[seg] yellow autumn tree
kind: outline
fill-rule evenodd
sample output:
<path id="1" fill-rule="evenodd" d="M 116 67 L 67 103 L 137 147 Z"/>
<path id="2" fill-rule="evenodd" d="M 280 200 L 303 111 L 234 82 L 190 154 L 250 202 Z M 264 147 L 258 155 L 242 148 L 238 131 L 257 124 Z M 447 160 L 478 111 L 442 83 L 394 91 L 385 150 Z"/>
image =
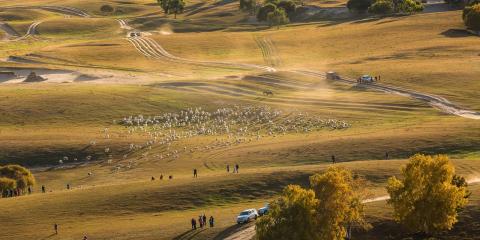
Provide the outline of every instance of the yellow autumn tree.
<path id="1" fill-rule="evenodd" d="M 467 188 L 463 185 L 458 186 L 453 181 L 455 174 L 455 168 L 447 156 L 443 155 L 429 156 L 418 154 L 411 157 L 407 165 L 402 168 L 402 178 L 391 177 L 388 181 L 387 190 L 390 196 L 389 204 L 393 206 L 395 219 L 413 232 L 421 232 L 427 234 L 432 234 L 444 230 L 450 230 L 457 221 L 457 210 L 467 204 Z"/>
<path id="2" fill-rule="evenodd" d="M 257 238 L 261 240 L 288 240 L 292 239 L 301 240 L 344 240 L 347 234 L 347 228 L 354 225 L 363 227 L 367 226 L 363 213 L 363 205 L 360 200 L 357 181 L 347 169 L 332 167 L 322 174 L 317 174 L 310 177 L 310 181 L 311 189 L 304 189 L 299 186 L 293 185 L 286 187 L 278 199 L 271 203 L 269 213 L 267 216 L 261 218 L 256 224 Z"/>
<path id="3" fill-rule="evenodd" d="M 364 209 L 359 195 L 362 191 L 359 190 L 358 179 L 353 178 L 351 171 L 344 168 L 331 167 L 324 173 L 315 175 L 310 177 L 310 184 L 315 193 L 315 196 L 318 201 L 317 208 L 317 213 L 319 239 L 332 240 L 342 240 L 346 238 L 348 228 L 354 225 L 364 228 L 369 227 L 364 218 Z"/>
<path id="4" fill-rule="evenodd" d="M 257 238 L 261 240 L 289 240 L 291 239 L 306 240 L 320 239 L 317 232 L 316 213 L 317 199 L 316 201 L 314 191 L 305 189 L 297 185 L 288 185 L 283 191 L 278 199 L 270 203 L 269 214 L 259 219 L 256 224 Z"/>

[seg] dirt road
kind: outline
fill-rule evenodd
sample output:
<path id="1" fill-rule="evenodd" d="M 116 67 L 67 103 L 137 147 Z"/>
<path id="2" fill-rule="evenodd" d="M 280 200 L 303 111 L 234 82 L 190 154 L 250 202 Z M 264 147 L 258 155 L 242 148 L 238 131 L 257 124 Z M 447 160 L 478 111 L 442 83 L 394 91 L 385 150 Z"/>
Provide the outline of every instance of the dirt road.
<path id="1" fill-rule="evenodd" d="M 418 92 L 411 90 L 389 85 L 374 83 L 376 84 L 362 84 L 363 87 L 369 88 L 388 93 L 395 94 L 412 98 L 420 100 L 426 102 L 430 105 L 446 113 L 455 115 L 466 118 L 473 119 L 480 119 L 480 112 L 477 112 L 463 109 L 457 106 L 446 99 L 445 98 L 429 94 Z M 310 71 L 296 71 L 295 72 L 306 75 L 324 78 L 327 76 L 323 73 L 316 72 Z M 354 85 L 358 84 L 356 80 L 351 78 L 341 77 L 341 78 L 336 80 L 336 81 Z"/>
<path id="2" fill-rule="evenodd" d="M 206 61 L 194 60 L 178 57 L 171 54 L 164 49 L 158 42 L 151 38 L 144 36 L 145 34 L 133 28 L 128 25 L 127 21 L 121 19 L 117 19 L 122 29 L 132 30 L 128 35 L 127 40 L 143 55 L 149 58 L 160 60 L 164 60 L 173 62 L 203 66 L 207 67 L 228 68 L 253 69 L 257 69 L 269 72 L 276 72 L 275 68 L 268 66 L 258 65 L 254 64 L 238 63 L 215 61 Z M 132 36 L 131 33 L 135 33 L 135 36 Z"/>

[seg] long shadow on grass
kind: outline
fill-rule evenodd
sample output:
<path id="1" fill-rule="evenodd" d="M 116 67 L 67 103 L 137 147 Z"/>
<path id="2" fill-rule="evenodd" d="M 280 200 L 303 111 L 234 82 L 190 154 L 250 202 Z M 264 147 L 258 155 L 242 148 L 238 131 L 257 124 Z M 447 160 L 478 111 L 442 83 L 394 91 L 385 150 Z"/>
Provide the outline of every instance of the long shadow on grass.
<path id="1" fill-rule="evenodd" d="M 214 240 L 220 240 L 224 239 L 229 236 L 235 233 L 243 230 L 251 226 L 253 224 L 245 224 L 239 225 L 241 224 L 237 224 L 229 227 L 224 230 L 216 235 L 213 239 Z"/>
<path id="2" fill-rule="evenodd" d="M 205 229 L 189 230 L 173 238 L 173 240 L 188 240 L 192 239 L 197 235 L 206 230 L 206 227 Z"/>

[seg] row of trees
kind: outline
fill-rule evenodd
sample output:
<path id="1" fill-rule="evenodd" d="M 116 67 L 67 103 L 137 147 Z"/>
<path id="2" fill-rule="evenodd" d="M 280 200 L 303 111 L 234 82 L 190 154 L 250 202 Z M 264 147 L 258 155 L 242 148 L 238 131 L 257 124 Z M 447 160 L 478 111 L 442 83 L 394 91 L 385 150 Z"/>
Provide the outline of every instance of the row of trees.
<path id="1" fill-rule="evenodd" d="M 363 13 L 367 11 L 373 14 L 384 15 L 398 13 L 406 14 L 410 14 L 423 11 L 423 7 L 422 3 L 415 0 L 354 0 L 350 0 L 347 2 L 347 6 L 351 12 L 352 11 L 356 12 Z"/>
<path id="2" fill-rule="evenodd" d="M 257 235 L 260 240 L 282 239 L 315 240 L 337 240 L 351 238 L 351 227 L 366 229 L 371 226 L 365 221 L 363 204 L 361 200 L 366 194 L 363 188 L 365 184 L 363 179 L 354 175 L 348 170 L 341 168 L 331 167 L 324 173 L 315 175 L 310 177 L 310 189 L 305 189 L 297 185 L 288 185 L 277 199 L 270 204 L 269 214 L 262 218 L 256 223 Z M 456 175 L 453 165 L 446 156 L 440 155 L 436 156 L 414 155 L 402 170 L 402 180 L 392 176 L 388 181 L 387 190 L 390 196 L 388 203 L 393 207 L 395 219 L 412 232 L 421 232 L 427 234 L 432 234 L 442 231 L 451 229 L 457 221 L 458 212 L 467 204 L 469 195 L 465 179 Z"/>
<path id="3" fill-rule="evenodd" d="M 17 165 L 7 165 L 5 166 L 0 166 L 0 192 L 2 197 L 6 195 L 7 192 L 12 191 L 16 192 L 16 195 L 20 195 L 24 194 L 28 187 L 35 185 L 35 179 L 32 173 L 27 169 L 21 166 Z"/>
<path id="4" fill-rule="evenodd" d="M 476 2 L 472 2 L 472 3 L 465 6 L 462 17 L 467 28 L 477 31 L 480 31 L 480 1 Z"/>
<path id="5" fill-rule="evenodd" d="M 159 2 L 158 3 L 163 10 L 166 15 L 173 14 L 174 14 L 174 18 L 176 18 L 177 14 L 182 13 L 184 9 L 185 5 L 185 1 L 183 0 L 156 0 Z"/>

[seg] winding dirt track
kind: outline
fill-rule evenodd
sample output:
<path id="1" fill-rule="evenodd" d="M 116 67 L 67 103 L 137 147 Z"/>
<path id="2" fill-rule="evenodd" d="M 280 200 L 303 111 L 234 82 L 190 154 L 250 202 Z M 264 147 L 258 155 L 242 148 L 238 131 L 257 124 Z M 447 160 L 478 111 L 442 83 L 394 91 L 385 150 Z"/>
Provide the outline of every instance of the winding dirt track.
<path id="1" fill-rule="evenodd" d="M 18 38 L 10 40 L 13 41 L 18 41 L 23 40 L 31 36 L 33 36 L 37 34 L 38 33 L 37 28 L 42 22 L 40 20 L 39 22 L 35 22 L 30 25 L 25 35 L 22 36 Z"/>
<path id="2" fill-rule="evenodd" d="M 269 72 L 276 72 L 275 68 L 268 66 L 259 65 L 242 63 L 237 63 L 214 61 L 204 61 L 194 60 L 178 57 L 173 55 L 168 52 L 157 42 L 154 39 L 143 36 L 140 31 L 136 30 L 129 26 L 125 20 L 119 19 L 117 20 L 121 28 L 125 29 L 129 29 L 136 33 L 140 33 L 140 36 L 130 36 L 126 38 L 137 50 L 139 52 L 146 57 L 159 60 L 163 60 L 180 63 L 197 65 L 201 66 L 223 68 L 257 69 Z"/>
<path id="3" fill-rule="evenodd" d="M 430 105 L 446 113 L 455 115 L 466 118 L 473 119 L 480 119 L 480 112 L 477 112 L 463 109 L 455 105 L 446 99 L 445 98 L 429 94 L 417 92 L 412 90 L 401 88 L 399 87 L 381 84 L 363 84 L 364 87 L 388 93 L 395 94 L 412 98 L 427 102 Z M 305 71 L 293 71 L 302 74 L 317 77 L 325 78 L 327 76 L 323 73 L 321 73 L 310 71 Z M 358 84 L 356 80 L 351 78 L 340 77 L 342 78 L 336 80 L 336 81 L 354 85 Z"/>

